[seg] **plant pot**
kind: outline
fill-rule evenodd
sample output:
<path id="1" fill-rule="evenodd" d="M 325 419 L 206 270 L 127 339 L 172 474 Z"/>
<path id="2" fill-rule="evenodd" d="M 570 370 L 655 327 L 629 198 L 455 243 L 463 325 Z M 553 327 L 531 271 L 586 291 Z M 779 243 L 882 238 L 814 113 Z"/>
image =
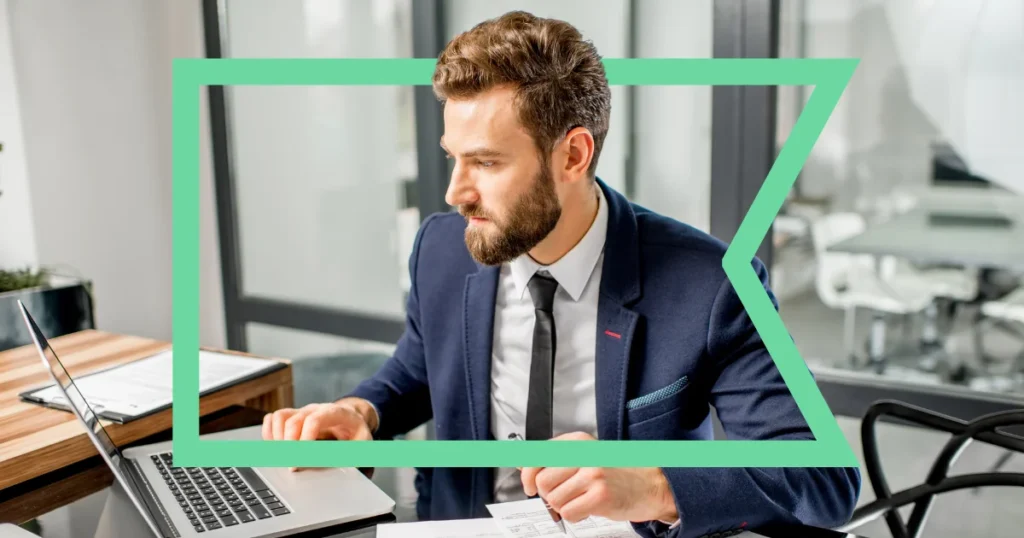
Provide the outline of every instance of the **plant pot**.
<path id="1" fill-rule="evenodd" d="M 94 311 L 90 291 L 90 282 L 70 281 L 0 293 L 0 351 L 33 343 L 17 305 L 18 300 L 23 302 L 36 323 L 48 339 L 82 330 L 95 328 Z"/>

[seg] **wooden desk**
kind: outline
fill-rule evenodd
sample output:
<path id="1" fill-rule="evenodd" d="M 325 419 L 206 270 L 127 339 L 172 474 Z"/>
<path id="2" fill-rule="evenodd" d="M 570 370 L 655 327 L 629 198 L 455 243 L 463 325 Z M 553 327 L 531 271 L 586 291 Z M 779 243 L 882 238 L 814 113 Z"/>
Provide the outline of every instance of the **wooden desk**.
<path id="1" fill-rule="evenodd" d="M 96 451 L 78 420 L 71 413 L 21 402 L 17 396 L 21 391 L 53 383 L 33 346 L 23 346 L 0 353 L 0 491 L 97 455 Z M 92 330 L 87 330 L 51 339 L 49 343 L 73 377 L 149 356 L 172 347 L 169 342 Z M 199 407 L 201 418 L 236 404 L 268 412 L 293 405 L 291 362 L 274 358 L 288 367 L 203 397 Z M 122 446 L 170 429 L 172 425 L 172 410 L 168 409 L 123 425 L 103 421 L 103 426 L 116 444 Z"/>

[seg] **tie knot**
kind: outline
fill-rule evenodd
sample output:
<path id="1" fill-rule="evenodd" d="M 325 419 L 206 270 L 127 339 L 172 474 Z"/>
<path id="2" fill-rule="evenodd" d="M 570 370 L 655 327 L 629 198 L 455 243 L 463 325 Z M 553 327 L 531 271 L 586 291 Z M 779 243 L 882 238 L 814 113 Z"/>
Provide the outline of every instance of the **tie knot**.
<path id="1" fill-rule="evenodd" d="M 554 296 L 558 286 L 558 282 L 552 277 L 543 273 L 539 272 L 534 274 L 528 284 L 535 308 L 550 313 L 553 309 Z"/>

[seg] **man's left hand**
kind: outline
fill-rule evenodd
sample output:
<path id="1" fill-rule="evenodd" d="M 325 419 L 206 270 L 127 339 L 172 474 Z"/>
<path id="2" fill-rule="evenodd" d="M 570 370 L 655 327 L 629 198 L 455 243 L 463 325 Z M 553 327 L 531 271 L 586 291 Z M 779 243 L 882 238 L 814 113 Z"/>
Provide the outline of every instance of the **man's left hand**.
<path id="1" fill-rule="evenodd" d="M 539 495 L 565 519 L 571 522 L 578 522 L 592 515 L 619 521 L 643 522 L 656 520 L 670 523 L 678 519 L 677 509 L 667 479 L 659 468 L 568 468 L 524 467 L 521 475 L 525 493 L 529 496 Z M 572 433 L 556 437 L 552 440 L 596 440 L 586 433 Z"/>

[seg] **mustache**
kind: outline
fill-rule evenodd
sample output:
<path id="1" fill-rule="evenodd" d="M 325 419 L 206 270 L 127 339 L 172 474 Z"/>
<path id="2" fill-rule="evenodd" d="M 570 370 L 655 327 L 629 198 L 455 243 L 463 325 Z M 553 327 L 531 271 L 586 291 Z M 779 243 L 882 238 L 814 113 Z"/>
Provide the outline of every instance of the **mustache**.
<path id="1" fill-rule="evenodd" d="M 459 207 L 459 213 L 464 217 L 468 219 L 473 217 L 491 220 L 491 218 L 488 213 L 483 210 L 479 205 L 465 205 Z"/>

